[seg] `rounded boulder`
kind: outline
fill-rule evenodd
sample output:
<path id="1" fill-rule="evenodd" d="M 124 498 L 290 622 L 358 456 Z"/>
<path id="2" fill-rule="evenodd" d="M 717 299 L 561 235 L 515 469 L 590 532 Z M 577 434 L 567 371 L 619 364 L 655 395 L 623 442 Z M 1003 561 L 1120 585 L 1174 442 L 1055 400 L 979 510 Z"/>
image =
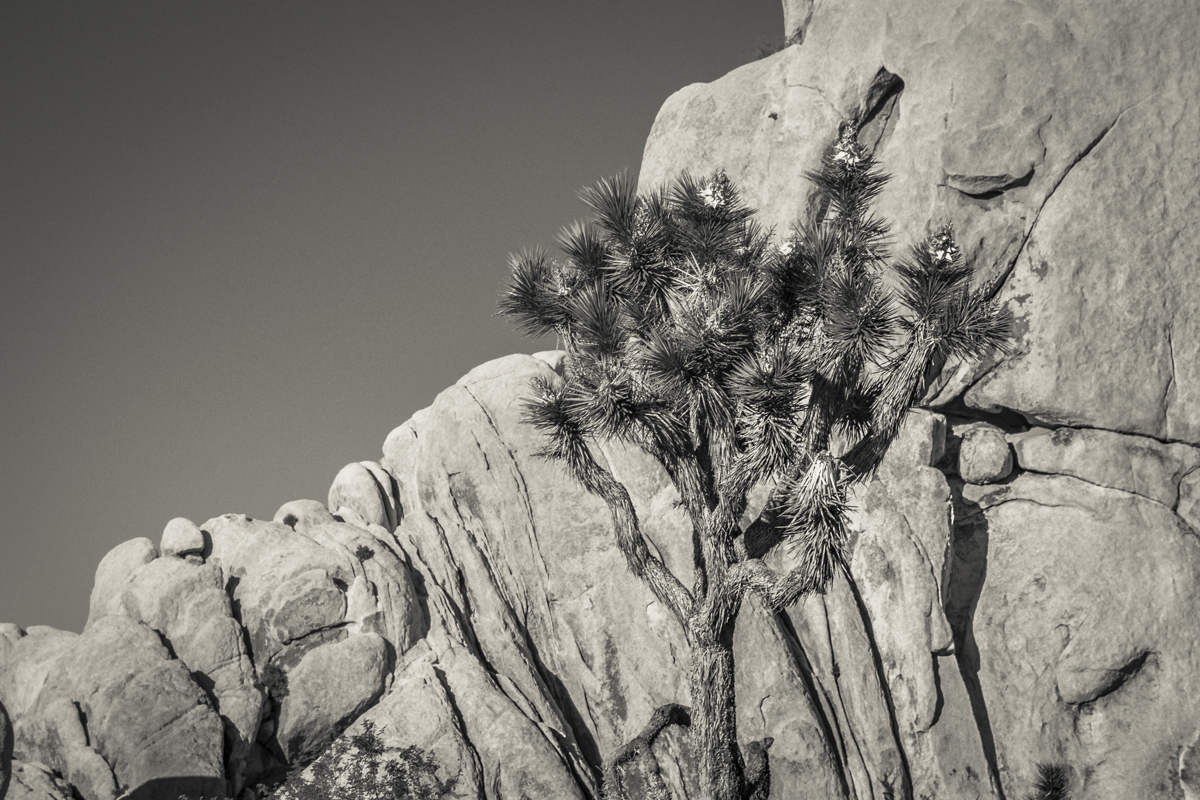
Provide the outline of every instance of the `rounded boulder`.
<path id="1" fill-rule="evenodd" d="M 163 556 L 175 556 L 181 558 L 191 555 L 203 555 L 205 548 L 205 540 L 204 535 L 197 525 L 187 518 L 178 517 L 173 519 L 165 525 L 160 544 L 160 551 Z"/>
<path id="2" fill-rule="evenodd" d="M 963 434 L 959 454 L 959 474 L 965 482 L 975 484 L 991 484 L 1006 479 L 1013 471 L 1013 457 L 1011 449 L 1003 431 L 995 426 L 982 424 L 968 428 Z"/>

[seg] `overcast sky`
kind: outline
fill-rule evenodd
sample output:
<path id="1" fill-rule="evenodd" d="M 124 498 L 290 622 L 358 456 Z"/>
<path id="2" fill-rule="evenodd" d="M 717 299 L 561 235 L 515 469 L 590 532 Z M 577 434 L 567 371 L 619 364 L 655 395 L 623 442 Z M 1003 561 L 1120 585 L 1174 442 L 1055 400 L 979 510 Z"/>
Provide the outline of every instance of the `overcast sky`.
<path id="1" fill-rule="evenodd" d="M 711 81 L 753 58 L 755 47 L 783 33 L 780 0 L 271 2 L 5 0 L 0 5 L 0 464 L 0 621 L 81 630 L 96 565 L 108 550 L 131 537 L 158 537 L 174 515 L 202 521 L 230 511 L 268 519 L 284 501 L 325 498 L 333 476 L 347 462 L 379 458 L 387 434 L 479 362 L 540 346 L 520 339 L 493 313 L 509 252 L 543 242 L 586 210 L 574 197 L 578 187 L 626 168 L 636 173 L 653 118 L 668 95 L 690 83 Z"/>

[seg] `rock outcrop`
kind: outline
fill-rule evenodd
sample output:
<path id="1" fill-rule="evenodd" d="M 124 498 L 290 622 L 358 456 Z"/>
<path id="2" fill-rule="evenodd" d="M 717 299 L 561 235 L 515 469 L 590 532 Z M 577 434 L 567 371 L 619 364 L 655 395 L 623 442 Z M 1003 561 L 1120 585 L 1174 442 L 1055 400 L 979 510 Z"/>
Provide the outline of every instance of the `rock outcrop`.
<path id="1" fill-rule="evenodd" d="M 0 703 L 0 798 L 5 797 L 12 775 L 13 736 L 11 722 L 2 703 Z"/>
<path id="2" fill-rule="evenodd" d="M 684 88 L 665 103 L 646 145 L 640 184 L 655 186 L 683 168 L 698 174 L 723 168 L 781 236 L 808 210 L 811 190 L 804 178 L 844 122 L 854 122 L 893 179 L 880 198 L 878 213 L 893 221 L 898 252 L 920 240 L 932 224 L 953 221 L 965 252 L 1016 317 L 1015 348 L 1009 356 L 973 367 L 949 365 L 927 400 L 953 414 L 942 470 L 948 476 L 956 514 L 942 590 L 956 655 L 936 656 L 939 712 L 928 739 L 943 765 L 933 772 L 922 767 L 916 743 L 901 743 L 914 794 L 939 795 L 949 776 L 976 775 L 978 795 L 964 784 L 947 796 L 1015 796 L 1028 792 L 1039 760 L 1067 763 L 1075 792 L 1091 797 L 1173 797 L 1194 791 L 1195 769 L 1185 768 L 1200 718 L 1189 676 L 1196 675 L 1194 599 L 1200 409 L 1195 263 L 1200 76 L 1186 53 L 1200 29 L 1200 12 L 1184 1 L 1161 4 L 1135 26 L 1121 24 L 1119 8 L 1094 4 L 840 3 L 784 2 L 789 48 L 713 82 Z M 921 715 L 911 671 L 890 668 L 885 650 L 892 635 L 865 596 L 897 729 Z M 855 583 L 871 584 L 871 565 L 860 548 L 854 555 Z M 969 709 L 956 725 L 965 735 L 939 738 L 937 731 L 957 709 Z M 885 515 L 863 529 L 891 530 L 887 542 L 905 541 Z M 899 553 L 877 561 L 903 576 Z M 874 772 L 880 781 L 891 774 L 884 758 Z"/>
<path id="3" fill-rule="evenodd" d="M 895 223 L 897 250 L 920 239 L 930 223 L 953 221 L 965 251 L 1017 319 L 1014 351 L 980 366 L 947 365 L 871 482 L 856 492 L 850 567 L 826 592 L 775 615 L 749 602 L 736 631 L 739 732 L 747 740 L 769 737 L 774 798 L 1010 798 L 1028 795 L 1041 762 L 1065 765 L 1075 797 L 1200 798 L 1200 426 L 1196 260 L 1200 74 L 1186 57 L 1200 34 L 1200 10 L 1182 0 L 1140 8 L 1137 24 L 1094 2 L 1045 5 L 787 0 L 784 4 L 788 48 L 709 84 L 686 87 L 666 102 L 648 139 L 640 182 L 649 187 L 680 171 L 725 170 L 781 237 L 810 210 L 812 191 L 804 180 L 844 122 L 853 122 L 893 177 L 877 210 Z M 333 479 L 327 499 L 286 502 L 270 522 L 230 513 L 199 524 L 172 519 L 158 543 L 139 537 L 114 548 L 99 565 L 84 633 L 0 625 L 0 744 L 11 735 L 8 798 L 227 795 L 247 800 L 372 722 L 387 749 L 432 766 L 429 778 L 456 798 L 596 798 L 601 760 L 640 731 L 657 705 L 687 701 L 687 646 L 673 619 L 628 571 L 601 503 L 536 454 L 541 440 L 519 417 L 530 380 L 562 369 L 560 352 L 503 358 L 478 367 L 387 436 L 380 459 L 351 463 Z M 597 450 L 628 489 L 649 540 L 671 570 L 689 571 L 687 522 L 664 471 L 640 452 L 610 443 Z M 654 746 L 655 767 L 631 770 L 629 785 L 679 798 L 696 796 L 687 738 L 671 731 Z"/>

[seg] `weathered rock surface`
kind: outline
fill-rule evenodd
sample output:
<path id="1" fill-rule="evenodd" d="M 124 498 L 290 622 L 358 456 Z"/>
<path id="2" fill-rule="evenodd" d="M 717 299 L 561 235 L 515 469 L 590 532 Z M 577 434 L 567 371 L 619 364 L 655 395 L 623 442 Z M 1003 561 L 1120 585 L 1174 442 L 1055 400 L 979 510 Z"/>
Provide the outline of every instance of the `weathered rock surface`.
<path id="1" fill-rule="evenodd" d="M 4 661 L 0 663 L 0 703 L 3 703 L 14 725 L 34 706 L 57 660 L 73 648 L 78 634 L 37 625 L 24 631 L 11 625 L 15 635 L 6 638 L 9 644 L 5 649 Z"/>
<path id="2" fill-rule="evenodd" d="M 115 658 L 97 648 L 121 647 L 162 671 L 157 691 L 193 699 L 194 759 L 207 754 L 210 780 L 230 792 L 317 757 L 331 740 L 375 721 L 392 751 L 413 747 L 432 757 L 452 797 L 595 797 L 601 759 L 638 732 L 656 706 L 687 699 L 687 650 L 676 624 L 631 574 L 612 540 L 603 507 L 551 464 L 535 458 L 539 435 L 520 421 L 520 400 L 532 378 L 552 373 L 555 357 L 507 357 L 479 367 L 387 437 L 382 464 L 398 487 L 399 524 L 394 534 L 353 514 L 357 524 L 339 521 L 310 500 L 286 504 L 292 525 L 227 514 L 204 523 L 205 564 L 163 557 L 145 540 L 119 546 L 103 563 L 86 636 L 8 626 L 0 631 L 0 702 L 15 708 L 17 741 L 58 768 L 84 797 L 113 797 L 135 777 L 146 787 L 169 780 L 132 756 L 129 741 L 92 727 L 110 718 L 135 731 L 134 705 L 74 698 L 105 695 L 79 686 L 78 663 Z M 977 426 L 957 426 L 958 452 L 946 453 L 949 426 L 940 414 L 914 411 L 875 478 L 856 493 L 851 573 L 781 616 L 748 603 L 736 632 L 739 726 L 746 741 L 771 735 L 773 784 L 782 797 L 880 798 L 890 785 L 899 796 L 995 797 L 1028 789 L 1038 761 L 1061 760 L 1091 797 L 1126 797 L 1137 785 L 1186 786 L 1179 753 L 1197 737 L 1194 707 L 1174 701 L 1152 719 L 1139 709 L 1200 690 L 1187 627 L 1196 614 L 1197 538 L 1165 500 L 1182 496 L 1195 464 L 1194 448 L 1105 433 L 1012 432 L 1018 473 L 987 487 L 951 481 L 933 464 L 962 461 L 962 443 Z M 686 523 L 662 469 L 637 452 L 606 445 L 600 451 L 631 491 L 645 530 L 670 567 L 687 568 Z M 655 749 L 660 778 L 676 797 L 694 794 L 693 763 L 685 736 L 670 733 Z M 1144 744 L 1126 754 L 1096 716 L 1100 710 Z M 1140 605 L 1112 586 L 1147 586 Z M 1054 571 L 1086 549 L 1088 565 Z M 1105 579 L 1110 560 L 1128 573 Z M 652 777 L 638 773 L 629 782 L 647 786 Z"/>
<path id="3" fill-rule="evenodd" d="M 258 729 L 262 708 L 262 691 L 257 687 L 254 665 L 245 643 L 242 628 L 233 616 L 231 602 L 225 591 L 223 576 L 219 566 L 194 564 L 178 558 L 163 557 L 142 565 L 110 600 L 105 609 L 93 609 L 93 615 L 120 615 L 138 620 L 159 634 L 172 652 L 188 669 L 213 702 L 225 725 L 227 760 L 227 771 L 234 776 L 242 772 Z"/>
<path id="4" fill-rule="evenodd" d="M 159 557 L 159 551 L 148 538 L 136 538 L 128 541 L 111 550 L 102 560 L 96 571 L 93 588 L 90 599 L 89 616 L 85 629 L 91 625 L 93 621 L 103 615 L 111 598 L 121 590 L 121 586 L 132 578 L 137 569 Z"/>
<path id="5" fill-rule="evenodd" d="M 33 679 L 27 684 L 21 680 L 15 693 L 6 681 L 2 700 L 7 708 L 19 707 L 22 711 L 13 713 L 16 759 L 30 763 L 39 762 L 59 771 L 85 798 L 114 798 L 122 792 L 149 797 L 160 791 L 223 793 L 225 786 L 222 762 L 222 723 L 204 692 L 195 683 L 186 667 L 172 656 L 154 631 L 130 617 L 117 615 L 96 619 L 83 636 L 30 631 L 12 647 L 4 671 L 6 678 Z"/>
<path id="6" fill-rule="evenodd" d="M 70 785 L 40 764 L 28 764 L 21 762 L 14 762 L 15 765 L 7 794 L 2 796 L 7 800 L 74 800 Z"/>
<path id="7" fill-rule="evenodd" d="M 1180 752 L 1197 737 L 1196 701 L 1200 671 L 1195 632 L 1200 606 L 1200 540 L 1167 506 L 1135 494 L 1097 486 L 1070 476 L 1026 474 L 1001 487 L 964 487 L 959 535 L 964 541 L 963 553 L 986 559 L 987 578 L 976 592 L 952 600 L 952 614 L 960 622 L 969 669 L 977 673 L 977 701 L 985 707 L 994 738 L 996 766 L 1005 784 L 1028 784 L 1038 761 L 1058 760 L 1071 766 L 1079 792 L 1093 798 L 1175 797 L 1181 785 Z"/>
<path id="8" fill-rule="evenodd" d="M 971 5 L 960 1 L 821 4 L 786 0 L 785 33 L 793 46 L 708 84 L 688 86 L 666 101 L 646 145 L 640 184 L 659 185 L 683 168 L 697 174 L 723 168 L 782 235 L 808 207 L 813 187 L 803 180 L 844 121 L 854 121 L 892 179 L 876 210 L 894 223 L 899 251 L 921 239 L 931 225 L 953 220 L 964 250 L 1016 316 L 1015 348 L 1007 358 L 970 368 L 950 365 L 929 396 L 934 404 L 994 414 L 1004 430 L 974 422 L 952 440 L 955 462 L 944 471 L 990 487 L 953 484 L 959 516 L 939 574 L 955 641 L 955 656 L 936 655 L 932 685 L 905 652 L 921 630 L 915 619 L 897 620 L 899 634 L 874 619 L 891 607 L 924 608 L 923 588 L 908 590 L 917 563 L 915 543 L 886 501 L 944 496 L 945 487 L 910 488 L 886 475 L 860 499 L 863 524 L 851 571 L 873 627 L 853 634 L 877 654 L 886 677 L 881 690 L 867 673 L 826 694 L 852 734 L 841 749 L 854 794 L 865 797 L 906 761 L 914 796 L 1024 796 L 1040 761 L 1060 759 L 1073 768 L 1073 791 L 1099 797 L 1177 797 L 1196 779 L 1182 765 L 1196 737 L 1200 708 L 1188 683 L 1198 626 L 1188 610 L 1200 570 L 1189 553 L 1200 521 L 1200 479 L 1193 446 L 1200 436 L 1197 288 L 1191 276 L 1197 241 L 1200 76 L 1186 53 L 1200 31 L 1200 9 L 1181 1 L 1158 6 L 1136 30 L 1120 23 L 1122 10 L 1093 3 Z M 829 674 L 828 662 L 844 624 L 836 587 L 823 600 L 789 612 L 816 673 Z M 1056 671 L 1066 644 L 1034 647 L 1032 631 L 1061 623 L 1068 600 L 1096 610 L 1088 619 L 1107 628 L 1070 648 L 1071 670 Z M 911 734 L 926 724 L 930 685 L 938 687 L 935 722 L 923 744 Z M 1027 496 L 983 508 L 960 497 L 1001 496 L 1021 489 Z M 863 698 L 887 695 L 877 725 Z M 905 757 L 888 761 L 894 742 L 883 722 L 893 725 Z M 1168 722 L 1155 732 L 1147 730 L 1161 713 Z M 1046 599 L 1058 571 L 1065 581 Z M 1137 688 L 1154 676 L 1155 692 Z"/>
<path id="9" fill-rule="evenodd" d="M 317 756 L 342 729 L 378 700 L 385 688 L 385 680 L 389 672 L 387 643 L 379 634 L 367 633 L 322 646 L 307 652 L 296 666 L 288 671 L 289 696 L 282 706 L 276 735 L 289 761 L 306 761 Z"/>
<path id="10" fill-rule="evenodd" d="M 203 533 L 192 521 L 185 518 L 179 517 L 171 520 L 164 529 L 159 549 L 163 556 L 174 556 L 182 558 L 192 555 L 202 556 L 206 548 L 206 544 Z"/>
<path id="11" fill-rule="evenodd" d="M 1099 486 L 1134 493 L 1174 508 L 1180 501 L 1180 482 L 1200 466 L 1200 449 L 1179 443 L 1163 443 L 1147 437 L 1134 436 L 1094 429 L 1059 428 L 1055 429 L 1036 428 L 1009 437 L 1021 468 L 1032 472 L 1069 475 Z"/>
<path id="12" fill-rule="evenodd" d="M 5 796 L 12 776 L 13 734 L 11 722 L 2 702 L 0 702 L 0 799 Z"/>
<path id="13" fill-rule="evenodd" d="M 324 504 L 314 500 L 296 500 L 284 504 L 275 514 L 272 521 L 286 525 L 302 533 L 314 526 L 337 522 L 333 515 Z"/>
<path id="14" fill-rule="evenodd" d="M 347 465 L 336 476 L 329 492 L 328 507 L 334 514 L 340 514 L 343 509 L 353 511 L 368 523 L 386 527 L 390 533 L 396 529 L 398 514 L 395 480 L 376 462 L 364 461 Z"/>
<path id="15" fill-rule="evenodd" d="M 1006 478 L 1011 474 L 1013 466 L 1013 454 L 1003 430 L 987 423 L 974 423 L 961 432 L 958 453 L 958 473 L 964 481 L 974 484 L 989 484 L 998 482 Z"/>

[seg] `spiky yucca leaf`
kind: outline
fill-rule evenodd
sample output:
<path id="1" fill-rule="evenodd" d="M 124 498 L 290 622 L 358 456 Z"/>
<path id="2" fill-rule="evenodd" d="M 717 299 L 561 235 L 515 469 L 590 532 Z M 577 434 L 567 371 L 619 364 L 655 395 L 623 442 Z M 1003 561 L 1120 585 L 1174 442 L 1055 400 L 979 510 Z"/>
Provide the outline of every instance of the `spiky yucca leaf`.
<path id="1" fill-rule="evenodd" d="M 943 314 L 946 306 L 967 290 L 972 272 L 962 259 L 961 252 L 954 240 L 952 226 L 945 225 L 935 231 L 920 245 L 913 247 L 909 258 L 896 266 L 896 272 L 900 280 L 900 301 L 914 313 L 910 327 L 935 323 Z"/>
<path id="2" fill-rule="evenodd" d="M 765 290 L 763 283 L 757 276 L 740 273 L 732 273 L 726 277 L 722 290 L 722 296 L 718 312 L 720 321 L 728 336 L 738 339 L 734 345 L 741 349 L 750 345 L 753 331 L 761 310 L 761 305 Z"/>
<path id="3" fill-rule="evenodd" d="M 689 361 L 689 354 L 671 333 L 660 329 L 650 329 L 640 334 L 641 338 L 633 360 L 644 374 L 648 385 L 655 394 L 662 397 L 673 397 L 688 393 L 699 378 L 699 373 Z"/>
<path id="4" fill-rule="evenodd" d="M 743 404 L 739 407 L 736 423 L 742 446 L 734 470 L 745 474 L 748 483 L 753 484 L 781 474 L 795 462 L 800 451 L 800 433 L 796 408 L 786 408 L 782 404 L 770 407 Z"/>
<path id="5" fill-rule="evenodd" d="M 564 386 L 534 414 L 553 439 L 547 450 L 569 462 L 585 484 L 602 471 L 577 448 L 579 438 L 618 438 L 641 447 L 709 497 L 690 503 L 694 521 L 715 508 L 716 520 L 736 515 L 752 482 L 772 477 L 785 479 L 784 532 L 800 559 L 799 581 L 789 581 L 786 592 L 822 590 L 845 555 L 847 485 L 875 470 L 897 434 L 907 409 L 919 400 L 930 364 L 949 355 L 976 359 L 1001 344 L 1006 327 L 988 292 L 968 290 L 970 277 L 948 227 L 935 232 L 899 269 L 900 304 L 879 274 L 888 249 L 888 224 L 868 209 L 888 180 L 848 125 L 812 176 L 822 199 L 815 216 L 777 247 L 756 224 L 732 182 L 722 172 L 702 179 L 683 174 L 668 188 L 638 196 L 627 174 L 607 179 L 580 194 L 595 214 L 595 226 L 577 225 L 563 233 L 564 262 L 518 264 L 501 310 L 524 319 L 528 330 L 561 332 L 569 352 Z"/>
<path id="6" fill-rule="evenodd" d="M 578 221 L 559 232 L 558 242 L 572 265 L 590 280 L 599 280 L 609 260 L 609 245 L 594 226 Z"/>
<path id="7" fill-rule="evenodd" d="M 773 407 L 781 404 L 791 410 L 795 403 L 806 391 L 806 383 L 810 375 L 810 366 L 798 347 L 787 341 L 783 341 L 766 352 L 759 350 L 747 350 L 732 366 L 724 376 L 725 385 L 730 395 L 740 401 L 761 407 Z"/>
<path id="8" fill-rule="evenodd" d="M 880 393 L 883 388 L 877 376 L 865 374 L 860 377 L 858 383 L 846 394 L 844 403 L 835 421 L 836 430 L 848 442 L 857 443 L 870 435 L 875 418 Z"/>
<path id="9" fill-rule="evenodd" d="M 542 378 L 535 378 L 532 384 L 535 395 L 523 402 L 522 421 L 533 426 L 546 436 L 546 445 L 535 454 L 540 457 L 552 460 L 561 460 L 571 467 L 581 463 L 587 456 L 586 432 L 569 411 L 567 396 L 568 387 L 562 379 L 549 380 Z"/>
<path id="10" fill-rule="evenodd" d="M 1069 771 L 1065 765 L 1040 763 L 1037 765 L 1038 771 L 1038 777 L 1035 783 L 1035 794 L 1029 796 L 1029 800 L 1069 800 L 1070 794 L 1069 790 L 1070 776 Z"/>
<path id="11" fill-rule="evenodd" d="M 624 252 L 616 251 L 611 253 L 604 277 L 627 306 L 636 306 L 645 313 L 661 318 L 667 311 L 669 297 L 675 287 L 675 282 L 678 276 L 678 269 L 672 261 L 662 259 L 658 253 L 647 254 L 635 243 L 634 247 Z"/>
<path id="12" fill-rule="evenodd" d="M 704 179 L 698 180 L 685 170 L 672 185 L 669 195 L 675 217 L 684 224 L 697 224 L 703 221 L 711 221 L 724 225 L 734 238 L 731 243 L 736 244 L 737 227 L 750 218 L 754 212 L 744 204 L 736 187 L 722 171 Z"/>
<path id="13" fill-rule="evenodd" d="M 1006 353 L 1010 347 L 1009 335 L 1012 324 L 1011 311 L 988 299 L 984 291 L 964 292 L 947 305 L 940 322 L 940 329 L 945 350 L 951 356 L 965 360 L 979 360 L 993 352 Z"/>
<path id="14" fill-rule="evenodd" d="M 824 157 L 821 170 L 807 172 L 805 176 L 816 185 L 819 193 L 828 201 L 827 214 L 828 220 L 834 228 L 838 229 L 850 222 L 864 217 L 870 205 L 876 198 L 889 179 L 887 175 L 878 170 L 873 155 L 857 142 L 857 129 L 851 125 L 846 125 L 837 140 Z"/>
<path id="15" fill-rule="evenodd" d="M 783 513 L 786 524 L 785 539 L 808 584 L 823 591 L 828 584 L 837 568 L 844 565 L 846 556 L 847 524 L 846 480 L 838 461 L 826 453 L 817 453 L 807 467 L 789 486 Z"/>
<path id="16" fill-rule="evenodd" d="M 734 253 L 736 269 L 747 273 L 754 274 L 758 273 L 765 254 L 771 244 L 772 232 L 763 228 L 757 221 L 751 219 L 746 222 L 742 236 L 742 240 L 737 246 Z"/>
<path id="17" fill-rule="evenodd" d="M 579 370 L 568 383 L 566 394 L 566 405 L 570 415 L 586 433 L 601 439 L 631 440 L 641 415 L 639 394 L 630 375 L 617 360 L 607 356 L 600 356 L 588 362 L 590 368 Z"/>
<path id="18" fill-rule="evenodd" d="M 668 466 L 688 456 L 693 450 L 687 426 L 679 416 L 664 403 L 656 401 L 647 401 L 637 406 L 631 439 L 653 457 Z"/>
<path id="19" fill-rule="evenodd" d="M 570 318 L 570 331 L 573 342 L 580 348 L 608 355 L 616 354 L 629 336 L 622 326 L 622 315 L 620 307 L 601 281 L 585 288 L 566 305 Z"/>
<path id="20" fill-rule="evenodd" d="M 614 176 L 600 180 L 593 186 L 582 189 L 579 194 L 580 199 L 595 213 L 597 224 L 615 241 L 627 247 L 632 246 L 637 228 L 637 196 L 635 183 L 626 170 Z"/>
<path id="21" fill-rule="evenodd" d="M 551 265 L 545 251 L 539 248 L 510 255 L 509 260 L 511 278 L 499 301 L 499 313 L 513 318 L 519 330 L 525 335 L 537 337 L 552 332 L 564 323 L 567 315 L 562 299 L 555 290 Z"/>
<path id="22" fill-rule="evenodd" d="M 831 375 L 836 375 L 843 384 L 853 384 L 862 365 L 874 362 L 882 355 L 896 333 L 897 318 L 889 295 L 874 276 L 855 276 L 845 269 L 837 269 L 829 274 L 822 288 L 822 311 L 826 341 L 826 367 Z"/>

